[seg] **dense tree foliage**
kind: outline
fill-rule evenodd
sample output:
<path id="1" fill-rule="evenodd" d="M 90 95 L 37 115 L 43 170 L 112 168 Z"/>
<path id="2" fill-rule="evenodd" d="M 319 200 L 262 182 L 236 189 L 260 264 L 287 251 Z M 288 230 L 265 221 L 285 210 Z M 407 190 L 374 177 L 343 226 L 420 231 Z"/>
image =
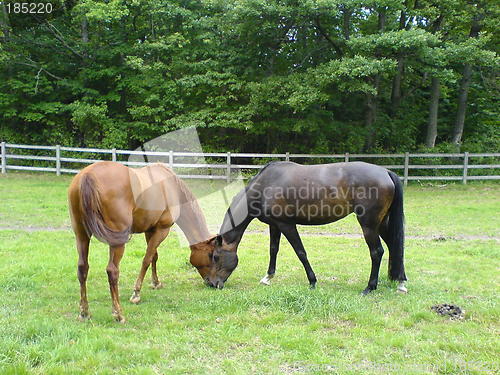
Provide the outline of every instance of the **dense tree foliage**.
<path id="1" fill-rule="evenodd" d="M 55 0 L 50 14 L 14 14 L 3 1 L 0 27 L 0 139 L 13 142 L 130 148 L 173 129 L 191 126 L 199 126 L 203 143 L 213 150 L 268 152 L 320 152 L 405 151 L 436 147 L 441 150 L 495 151 L 499 149 L 497 55 L 500 6 L 496 2 L 484 0 L 190 0 L 93 0 L 65 1 Z"/>

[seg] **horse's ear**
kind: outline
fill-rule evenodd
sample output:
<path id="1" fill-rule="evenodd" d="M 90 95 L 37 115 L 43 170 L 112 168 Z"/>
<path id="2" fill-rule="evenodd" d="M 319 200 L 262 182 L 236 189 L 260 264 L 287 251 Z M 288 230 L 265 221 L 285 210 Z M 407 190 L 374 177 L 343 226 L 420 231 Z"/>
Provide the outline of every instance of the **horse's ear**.
<path id="1" fill-rule="evenodd" d="M 209 239 L 205 241 L 205 243 L 211 246 L 215 246 L 216 242 L 217 235 L 213 235 L 213 236 L 209 238 Z"/>
<path id="2" fill-rule="evenodd" d="M 215 244 L 217 247 L 221 247 L 222 245 L 222 241 L 223 243 L 222 237 L 221 235 L 217 235 L 215 239 Z"/>

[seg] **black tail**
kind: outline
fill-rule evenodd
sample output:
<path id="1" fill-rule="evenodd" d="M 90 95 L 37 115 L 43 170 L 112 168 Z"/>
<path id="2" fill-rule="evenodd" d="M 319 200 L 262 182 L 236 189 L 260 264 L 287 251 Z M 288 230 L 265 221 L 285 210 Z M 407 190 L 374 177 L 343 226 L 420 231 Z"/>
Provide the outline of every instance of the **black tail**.
<path id="1" fill-rule="evenodd" d="M 403 281 L 407 280 L 404 267 L 404 221 L 403 198 L 403 187 L 399 177 L 391 171 L 388 171 L 389 175 L 393 182 L 395 187 L 394 197 L 389 210 L 388 229 L 387 233 L 389 253 L 389 278 L 392 280 Z"/>

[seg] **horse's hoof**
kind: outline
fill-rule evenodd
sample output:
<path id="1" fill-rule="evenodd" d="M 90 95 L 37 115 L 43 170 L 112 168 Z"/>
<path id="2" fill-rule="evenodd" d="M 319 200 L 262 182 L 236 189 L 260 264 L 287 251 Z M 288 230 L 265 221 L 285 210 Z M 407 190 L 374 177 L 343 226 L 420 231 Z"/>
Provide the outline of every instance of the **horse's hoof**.
<path id="1" fill-rule="evenodd" d="M 82 322 L 84 322 L 90 320 L 91 317 L 90 314 L 86 314 L 80 313 L 78 316 L 78 320 Z"/>
<path id="2" fill-rule="evenodd" d="M 124 317 L 121 313 L 113 312 L 112 315 L 115 320 L 116 321 L 121 324 L 124 324 L 126 321 Z"/>
<path id="3" fill-rule="evenodd" d="M 399 284 L 397 288 L 397 292 L 404 294 L 407 294 L 408 292 L 408 291 L 405 285 L 401 283 L 402 284 Z"/>
<path id="4" fill-rule="evenodd" d="M 363 290 L 361 294 L 361 295 L 365 296 L 372 292 L 372 289 L 368 288 L 367 288 Z"/>
<path id="5" fill-rule="evenodd" d="M 141 299 L 140 295 L 135 292 L 134 292 L 131 297 L 130 300 L 131 303 L 136 304 L 140 303 Z"/>
<path id="6" fill-rule="evenodd" d="M 308 287 L 312 290 L 316 288 L 316 283 L 310 283 L 310 287 Z"/>
<path id="7" fill-rule="evenodd" d="M 163 284 L 160 282 L 156 283 L 152 283 L 151 286 L 152 289 L 161 289 L 163 288 Z"/>
<path id="8" fill-rule="evenodd" d="M 265 277 L 260 280 L 260 283 L 264 285 L 270 286 L 271 284 L 270 280 L 271 280 L 274 275 L 266 275 Z"/>

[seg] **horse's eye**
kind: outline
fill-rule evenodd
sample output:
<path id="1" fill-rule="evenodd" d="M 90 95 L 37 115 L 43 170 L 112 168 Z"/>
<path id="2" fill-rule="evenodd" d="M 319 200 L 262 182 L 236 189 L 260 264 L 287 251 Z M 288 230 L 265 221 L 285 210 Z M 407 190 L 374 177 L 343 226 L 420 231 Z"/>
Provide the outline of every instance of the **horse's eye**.
<path id="1" fill-rule="evenodd" d="M 219 256 L 215 255 L 213 257 L 214 262 L 218 262 L 219 260 Z"/>

